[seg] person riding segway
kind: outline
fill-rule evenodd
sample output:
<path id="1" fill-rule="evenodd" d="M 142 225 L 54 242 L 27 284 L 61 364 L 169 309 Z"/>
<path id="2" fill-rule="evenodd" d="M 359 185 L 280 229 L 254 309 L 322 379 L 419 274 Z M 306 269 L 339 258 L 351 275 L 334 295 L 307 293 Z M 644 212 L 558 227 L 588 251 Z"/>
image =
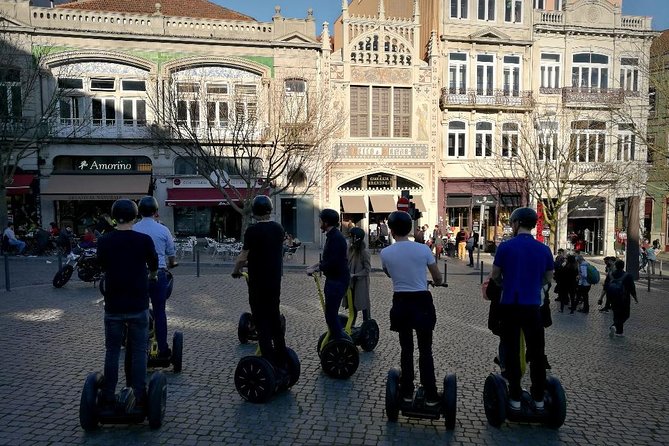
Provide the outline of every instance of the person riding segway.
<path id="1" fill-rule="evenodd" d="M 405 416 L 421 418 L 438 419 L 443 415 L 447 429 L 453 429 L 455 425 L 457 390 L 457 383 L 455 374 L 445 376 L 443 393 L 440 395 L 437 390 L 432 352 L 432 336 L 436 321 L 436 313 L 426 277 L 426 269 L 430 272 L 433 286 L 442 286 L 442 276 L 430 248 L 426 245 L 410 241 L 408 237 L 412 229 L 413 221 L 408 213 L 401 211 L 395 211 L 388 217 L 388 224 L 395 243 L 381 251 L 381 261 L 384 272 L 393 281 L 393 302 L 390 314 L 390 330 L 398 332 L 401 351 L 401 372 L 394 368 L 389 371 L 386 386 L 386 415 L 390 421 L 396 421 L 400 410 Z M 420 386 L 414 391 L 413 333 L 415 330 L 419 352 Z"/>
<path id="2" fill-rule="evenodd" d="M 281 320 L 280 305 L 284 231 L 280 224 L 269 219 L 273 209 L 270 198 L 264 195 L 254 197 L 251 211 L 258 222 L 246 229 L 242 250 L 236 260 L 232 273 L 233 278 L 243 277 L 242 268 L 247 265 L 248 271 L 247 280 L 249 295 L 249 302 L 258 338 L 258 355 L 243 357 L 238 364 L 234 376 L 235 384 L 238 392 L 245 400 L 256 403 L 264 403 L 277 391 L 290 388 L 299 380 L 300 370 L 300 362 L 295 352 L 286 346 Z"/>
<path id="3" fill-rule="evenodd" d="M 155 372 L 151 377 L 147 391 L 145 384 L 147 364 L 146 352 L 148 335 L 149 280 L 157 281 L 158 260 L 152 239 L 147 235 L 132 231 L 132 225 L 137 215 L 137 207 L 133 201 L 121 198 L 112 205 L 112 214 L 118 223 L 117 230 L 103 236 L 98 241 L 98 259 L 105 274 L 104 285 L 101 289 L 105 304 L 105 359 L 104 376 L 98 372 L 89 374 L 85 382 L 81 397 L 79 414 L 81 427 L 88 431 L 97 427 L 98 423 L 140 423 L 148 416 L 151 428 L 160 428 L 164 417 L 166 396 L 166 378 L 161 372 Z M 131 387 L 126 387 L 116 396 L 115 391 L 118 379 L 118 367 L 123 331 L 126 325 L 130 347 L 133 351 L 132 362 L 129 370 Z"/>

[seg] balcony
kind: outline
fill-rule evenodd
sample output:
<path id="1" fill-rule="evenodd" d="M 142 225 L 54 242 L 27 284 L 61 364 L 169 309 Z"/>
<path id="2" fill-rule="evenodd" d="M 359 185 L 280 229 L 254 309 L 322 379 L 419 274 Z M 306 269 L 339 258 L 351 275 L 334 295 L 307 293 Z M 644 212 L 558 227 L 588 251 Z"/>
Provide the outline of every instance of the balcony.
<path id="1" fill-rule="evenodd" d="M 493 90 L 491 95 L 482 94 L 477 90 L 473 89 L 469 90 L 458 89 L 442 88 L 440 100 L 440 109 L 443 111 L 447 109 L 468 109 L 507 110 L 528 111 L 532 109 L 534 105 L 533 91 L 521 91 L 514 94 L 508 90 Z"/>
<path id="2" fill-rule="evenodd" d="M 568 107 L 599 108 L 619 107 L 624 102 L 626 93 L 624 89 L 620 89 L 581 87 L 564 87 L 562 90 L 562 96 L 563 104 Z"/>
<path id="3" fill-rule="evenodd" d="M 131 122 L 121 122 L 115 119 L 96 120 L 70 119 L 61 118 L 57 120 L 55 131 L 53 136 L 61 138 L 88 138 L 111 139 L 145 139 L 150 137 L 150 130 L 146 127 L 145 122 L 141 124 L 135 121 Z"/>

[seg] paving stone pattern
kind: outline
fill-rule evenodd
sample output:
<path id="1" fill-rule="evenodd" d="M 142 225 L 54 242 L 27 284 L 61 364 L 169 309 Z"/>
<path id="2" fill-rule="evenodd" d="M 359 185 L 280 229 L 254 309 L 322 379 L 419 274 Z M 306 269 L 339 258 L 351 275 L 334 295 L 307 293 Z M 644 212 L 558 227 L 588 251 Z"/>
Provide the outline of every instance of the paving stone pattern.
<path id="1" fill-rule="evenodd" d="M 53 289 L 50 283 L 55 266 L 39 261 L 14 262 L 16 277 L 27 278 L 15 283 L 11 292 L 0 291 L 0 445 L 132 444 L 234 445 L 431 444 L 474 445 L 666 445 L 669 438 L 667 403 L 669 399 L 669 319 L 668 292 L 640 293 L 640 305 L 633 305 L 631 318 L 625 328 L 626 338 L 608 338 L 612 315 L 597 312 L 594 303 L 601 289 L 596 285 L 591 292 L 592 314 L 561 314 L 553 307 L 553 326 L 547 329 L 547 353 L 554 373 L 564 385 L 568 401 L 567 420 L 559 431 L 533 424 L 505 423 L 499 430 L 487 425 L 482 402 L 483 383 L 488 373 L 496 370 L 493 361 L 498 339 L 487 330 L 487 303 L 481 299 L 478 274 L 458 261 L 449 262 L 449 288 L 433 291 L 438 318 L 434 339 L 435 364 L 439 384 L 447 372 L 458 374 L 458 411 L 455 431 L 446 431 L 443 421 L 407 419 L 401 415 L 397 423 L 388 423 L 384 411 L 385 378 L 389 368 L 399 366 L 399 346 L 396 334 L 389 331 L 390 280 L 377 271 L 371 279 L 373 311 L 382 333 L 376 351 L 361 354 L 358 372 L 347 381 L 332 380 L 321 371 L 315 344 L 325 325 L 313 281 L 297 266 L 287 268 L 283 283 L 282 308 L 287 320 L 287 342 L 300 356 L 303 372 L 294 389 L 276 396 L 267 404 L 256 405 L 242 401 L 235 389 L 232 375 L 240 357 L 254 353 L 255 345 L 239 345 L 236 334 L 239 315 L 248 309 L 245 281 L 230 278 L 228 265 L 209 269 L 198 279 L 192 269 L 184 268 L 177 276 L 173 297 L 168 301 L 169 335 L 180 329 L 185 337 L 183 374 L 168 373 L 168 408 L 163 428 L 153 431 L 147 424 L 108 426 L 86 434 L 77 423 L 80 394 L 86 373 L 104 368 L 103 311 L 100 295 L 94 287 L 75 278 L 62 289 Z"/>

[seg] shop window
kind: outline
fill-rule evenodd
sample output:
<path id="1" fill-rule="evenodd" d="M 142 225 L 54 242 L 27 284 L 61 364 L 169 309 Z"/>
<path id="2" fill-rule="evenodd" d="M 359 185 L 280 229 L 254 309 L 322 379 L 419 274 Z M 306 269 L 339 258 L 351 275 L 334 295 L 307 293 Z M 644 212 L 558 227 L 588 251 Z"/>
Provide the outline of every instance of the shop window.
<path id="1" fill-rule="evenodd" d="M 462 228 L 469 227 L 469 207 L 447 207 L 448 219 L 448 223 L 451 228 Z"/>

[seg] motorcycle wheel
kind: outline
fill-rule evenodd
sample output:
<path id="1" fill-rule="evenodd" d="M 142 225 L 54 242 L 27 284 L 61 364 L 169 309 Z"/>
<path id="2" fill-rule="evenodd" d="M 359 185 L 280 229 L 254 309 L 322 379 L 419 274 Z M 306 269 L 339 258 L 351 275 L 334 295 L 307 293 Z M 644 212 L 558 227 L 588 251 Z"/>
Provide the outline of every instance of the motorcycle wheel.
<path id="1" fill-rule="evenodd" d="M 60 288 L 64 286 L 68 282 L 71 277 L 73 273 L 74 269 L 72 265 L 64 265 L 62 269 L 57 272 L 53 279 L 52 285 L 56 288 Z"/>

